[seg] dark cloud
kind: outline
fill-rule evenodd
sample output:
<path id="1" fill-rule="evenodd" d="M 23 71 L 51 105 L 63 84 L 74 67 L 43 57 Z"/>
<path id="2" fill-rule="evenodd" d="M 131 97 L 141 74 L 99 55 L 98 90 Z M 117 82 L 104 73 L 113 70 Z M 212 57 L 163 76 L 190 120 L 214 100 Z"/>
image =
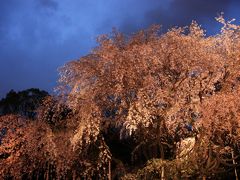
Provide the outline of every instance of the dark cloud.
<path id="1" fill-rule="evenodd" d="M 58 3 L 56 1 L 52 0 L 38 0 L 38 4 L 42 7 L 52 9 L 57 10 L 58 6 Z"/>
<path id="2" fill-rule="evenodd" d="M 21 90 L 33 87 L 35 87 L 47 90 L 51 92 L 56 83 L 58 74 L 57 72 L 57 68 L 69 60 L 76 59 L 86 53 L 91 41 L 88 37 L 88 33 L 82 29 L 76 35 L 75 31 L 79 31 L 77 26 L 73 29 L 70 27 L 66 27 L 71 25 L 70 20 L 63 14 L 56 14 L 56 12 L 50 16 L 48 12 L 44 12 L 47 7 L 57 11 L 58 5 L 53 2 L 55 1 L 38 1 L 43 4 L 38 4 L 38 8 L 36 8 L 36 0 L 31 3 L 24 2 L 20 4 L 17 4 L 18 0 L 8 0 L 9 3 L 1 2 L 0 5 L 0 9 L 4 7 L 0 14 L 0 18 L 1 22 L 0 27 L 0 98 L 4 96 L 10 89 Z M 16 5 L 20 5 L 17 8 Z"/>
<path id="3" fill-rule="evenodd" d="M 166 30 L 174 26 L 182 26 L 189 25 L 192 20 L 196 20 L 199 24 L 203 24 L 203 26 L 208 27 L 212 25 L 216 22 L 214 18 L 218 16 L 221 12 L 225 13 L 227 17 L 234 18 L 231 15 L 231 8 L 228 8 L 234 4 L 240 9 L 240 1 L 236 0 L 213 0 L 209 1 L 203 0 L 173 0 L 168 3 L 167 7 L 163 4 L 159 3 L 154 6 L 144 13 L 144 17 L 141 25 L 143 27 L 147 27 L 153 24 L 159 24 L 163 25 L 163 29 Z M 126 19 L 121 26 L 121 29 L 125 32 L 130 32 L 135 31 L 139 29 L 139 25 L 135 21 L 130 19 Z M 210 28 L 209 31 L 213 31 Z M 216 24 L 213 25 L 216 26 Z"/>
<path id="4" fill-rule="evenodd" d="M 228 7 L 233 1 L 229 0 L 213 0 L 209 1 L 199 0 L 176 0 L 172 2 L 171 7 L 173 11 L 173 13 L 176 13 L 176 15 L 184 15 L 183 18 L 186 17 L 196 17 L 207 16 L 207 17 L 211 16 L 215 16 L 217 12 L 226 11 Z"/>
<path id="5" fill-rule="evenodd" d="M 6 1 L 1 1 L 0 4 L 0 31 L 2 30 L 7 23 L 8 21 L 11 17 L 13 13 L 13 12 L 17 10 L 17 6 L 20 7 L 21 7 L 21 3 L 20 5 L 19 1 L 15 0 L 10 0 Z"/>

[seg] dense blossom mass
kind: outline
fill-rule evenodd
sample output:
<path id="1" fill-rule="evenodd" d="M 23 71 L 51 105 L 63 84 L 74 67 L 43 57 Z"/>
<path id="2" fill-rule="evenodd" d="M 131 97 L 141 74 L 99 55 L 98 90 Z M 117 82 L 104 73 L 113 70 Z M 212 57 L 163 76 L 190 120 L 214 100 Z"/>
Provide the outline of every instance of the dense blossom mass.
<path id="1" fill-rule="evenodd" d="M 60 68 L 60 77 L 57 97 L 47 97 L 37 111 L 37 116 L 34 121 L 15 115 L 0 116 L 0 172 L 2 178 L 10 178 L 23 179 L 27 178 L 64 179 L 157 179 L 218 178 L 237 177 L 239 173 L 240 133 L 240 27 L 219 17 L 217 19 L 223 26 L 219 34 L 212 36 L 206 36 L 204 31 L 195 21 L 188 27 L 174 28 L 163 34 L 159 30 L 159 26 L 154 26 L 127 37 L 114 29 L 111 35 L 103 35 L 98 38 L 99 45 L 89 54 L 75 61 L 70 62 Z"/>

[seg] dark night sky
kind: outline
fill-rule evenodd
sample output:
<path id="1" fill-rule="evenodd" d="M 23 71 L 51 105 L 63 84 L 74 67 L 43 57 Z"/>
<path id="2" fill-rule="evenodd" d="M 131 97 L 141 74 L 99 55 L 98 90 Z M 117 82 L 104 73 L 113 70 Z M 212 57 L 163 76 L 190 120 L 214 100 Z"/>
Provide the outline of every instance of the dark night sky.
<path id="1" fill-rule="evenodd" d="M 214 19 L 220 12 L 224 12 L 226 19 L 236 18 L 236 23 L 240 22 L 240 0 L 0 0 L 0 98 L 4 96 L 11 88 L 17 91 L 33 87 L 39 88 L 51 92 L 56 83 L 58 76 L 57 68 L 67 62 L 78 58 L 88 53 L 95 45 L 95 38 L 99 35 L 105 33 L 109 33 L 113 26 L 124 33 L 131 33 L 143 28 L 147 28 L 150 24 L 161 24 L 165 29 L 175 25 L 179 26 L 188 25 L 193 20 L 197 20 L 197 22 L 211 34 L 216 33 L 219 25 Z"/>

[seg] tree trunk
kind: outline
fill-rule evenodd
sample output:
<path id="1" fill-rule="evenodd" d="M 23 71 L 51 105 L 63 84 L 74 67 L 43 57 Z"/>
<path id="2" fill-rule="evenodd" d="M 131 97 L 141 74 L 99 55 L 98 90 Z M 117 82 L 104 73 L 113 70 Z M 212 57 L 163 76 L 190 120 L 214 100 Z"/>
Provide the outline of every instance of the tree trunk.
<path id="1" fill-rule="evenodd" d="M 236 167 L 236 163 L 234 157 L 234 153 L 233 148 L 231 152 L 232 158 L 232 159 L 234 167 L 234 171 L 236 180 L 238 180 L 238 176 Z"/>
<path id="2" fill-rule="evenodd" d="M 164 166 L 161 168 L 161 180 L 165 180 L 165 177 Z"/>
<path id="3" fill-rule="evenodd" d="M 108 179 L 111 180 L 111 161 L 109 159 L 108 170 Z"/>
<path id="4" fill-rule="evenodd" d="M 73 174 L 73 180 L 77 179 L 76 178 L 76 171 L 74 169 Z"/>

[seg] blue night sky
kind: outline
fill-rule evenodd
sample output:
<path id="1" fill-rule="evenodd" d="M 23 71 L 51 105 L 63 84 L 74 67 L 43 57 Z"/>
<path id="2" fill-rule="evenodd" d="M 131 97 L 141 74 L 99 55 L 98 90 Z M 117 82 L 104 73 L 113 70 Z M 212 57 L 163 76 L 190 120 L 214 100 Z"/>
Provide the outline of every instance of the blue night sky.
<path id="1" fill-rule="evenodd" d="M 240 0 L 0 0 L 0 98 L 4 96 L 11 88 L 17 91 L 33 87 L 42 89 L 51 92 L 57 83 L 58 75 L 57 68 L 63 65 L 68 61 L 77 59 L 86 54 L 96 45 L 95 40 L 98 35 L 111 32 L 113 26 L 122 32 L 129 34 L 148 27 L 152 24 L 161 24 L 166 29 L 176 25 L 177 26 L 189 25 L 192 20 L 196 20 L 210 34 L 216 33 L 219 25 L 214 19 L 220 12 L 224 12 L 226 19 L 236 18 L 236 23 L 240 22 Z"/>

